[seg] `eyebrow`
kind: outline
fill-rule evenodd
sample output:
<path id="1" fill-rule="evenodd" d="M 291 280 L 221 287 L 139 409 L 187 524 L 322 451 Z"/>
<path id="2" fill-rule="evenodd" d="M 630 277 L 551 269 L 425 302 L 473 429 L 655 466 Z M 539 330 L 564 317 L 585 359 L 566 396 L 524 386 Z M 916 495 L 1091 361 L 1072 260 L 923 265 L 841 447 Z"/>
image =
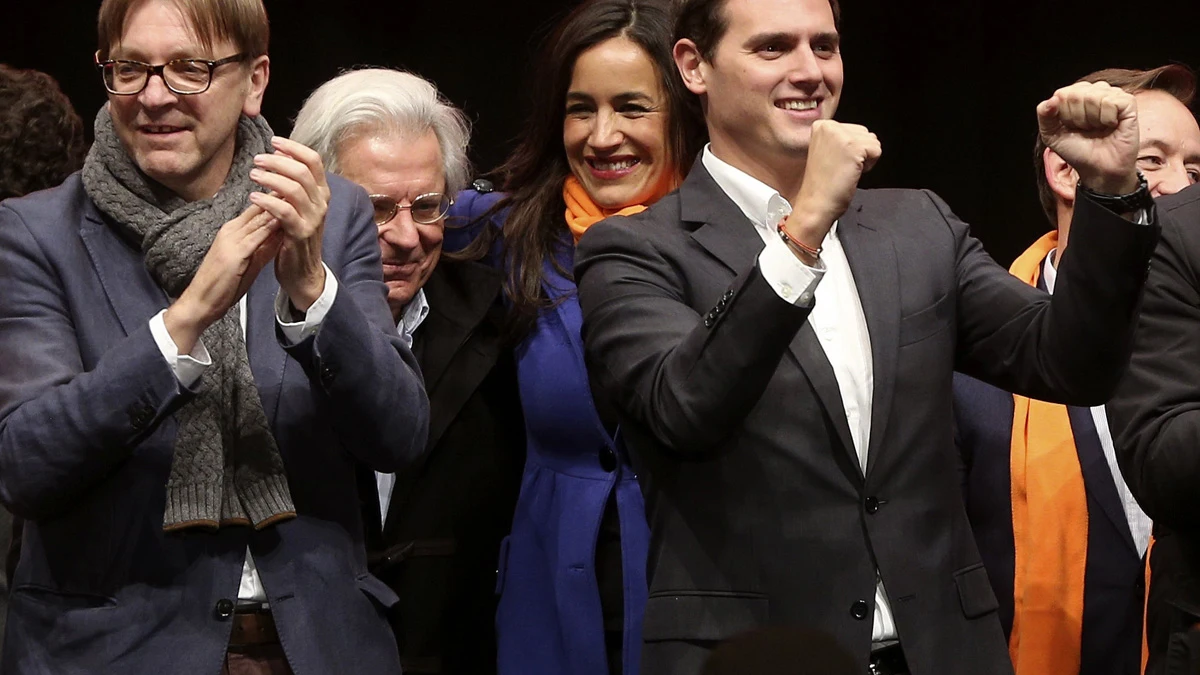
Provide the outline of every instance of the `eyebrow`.
<path id="1" fill-rule="evenodd" d="M 614 100 L 625 101 L 640 99 L 652 99 L 651 95 L 645 92 L 633 91 L 628 91 L 620 93 L 613 97 Z M 583 92 L 571 91 L 567 95 L 567 100 L 573 100 L 592 101 L 593 97 L 589 94 Z"/>
<path id="2" fill-rule="evenodd" d="M 1143 143 L 1143 148 L 1154 148 L 1166 154 L 1170 154 L 1176 150 L 1176 146 L 1174 146 L 1162 138 L 1154 137 L 1146 139 Z M 1200 163 L 1200 151 L 1184 152 L 1184 160 L 1188 163 Z"/>
<path id="3" fill-rule="evenodd" d="M 205 50 L 202 45 L 190 45 L 186 47 L 173 49 L 164 62 L 185 59 L 197 59 L 208 60 L 213 59 L 213 55 L 204 55 Z M 110 51 L 108 58 L 116 60 L 136 60 L 141 61 L 146 60 L 145 54 L 135 49 L 129 49 L 123 45 L 119 44 Z"/>
<path id="4" fill-rule="evenodd" d="M 787 42 L 791 43 L 797 41 L 796 34 L 783 31 L 768 32 L 760 33 L 751 36 L 744 42 L 745 46 L 755 46 L 775 42 Z M 811 35 L 808 42 L 813 43 L 823 42 L 831 43 L 835 46 L 840 45 L 840 34 L 834 31 L 825 31 Z"/>

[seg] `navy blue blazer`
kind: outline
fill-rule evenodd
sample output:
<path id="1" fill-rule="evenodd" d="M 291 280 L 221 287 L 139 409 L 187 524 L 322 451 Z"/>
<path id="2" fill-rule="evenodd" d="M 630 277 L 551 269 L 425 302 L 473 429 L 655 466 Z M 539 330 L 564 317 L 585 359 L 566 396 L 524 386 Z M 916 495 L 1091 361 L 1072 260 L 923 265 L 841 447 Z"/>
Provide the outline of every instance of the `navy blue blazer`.
<path id="1" fill-rule="evenodd" d="M 142 254 L 128 244 L 88 199 L 77 174 L 57 188 L 0 204 L 0 459 L 0 502 L 28 521 L 12 587 L 5 651 L 0 670 L 8 674 L 218 673 L 226 648 L 247 545 L 253 553 L 291 666 L 297 675 L 399 673 L 397 646 L 383 614 L 398 598 L 368 572 L 355 476 L 356 459 L 380 471 L 396 471 L 417 457 L 425 445 L 428 404 L 413 356 L 396 335 L 387 306 L 370 203 L 362 189 L 333 176 L 323 244 L 323 258 L 340 283 L 336 298 L 318 333 L 293 346 L 283 347 L 272 307 L 279 288 L 270 265 L 262 271 L 247 296 L 247 346 L 250 364 L 282 455 L 298 517 L 260 531 L 239 527 L 166 534 L 163 529 L 165 490 L 177 426 L 174 413 L 195 394 L 180 385 L 152 339 L 147 322 L 169 302 L 145 268 Z"/>
<path id="2" fill-rule="evenodd" d="M 1139 675 L 1140 663 L 1144 593 L 1144 570 L 1088 407 L 1066 406 L 1084 478 L 1089 518 L 1080 675 Z M 1012 394 L 960 373 L 954 373 L 955 440 L 963 462 L 963 486 L 968 518 L 999 605 L 999 614 L 1006 637 L 1011 635 L 1014 611 L 1014 575 L 1015 557 L 1012 518 L 1010 453 L 1014 406 Z"/>

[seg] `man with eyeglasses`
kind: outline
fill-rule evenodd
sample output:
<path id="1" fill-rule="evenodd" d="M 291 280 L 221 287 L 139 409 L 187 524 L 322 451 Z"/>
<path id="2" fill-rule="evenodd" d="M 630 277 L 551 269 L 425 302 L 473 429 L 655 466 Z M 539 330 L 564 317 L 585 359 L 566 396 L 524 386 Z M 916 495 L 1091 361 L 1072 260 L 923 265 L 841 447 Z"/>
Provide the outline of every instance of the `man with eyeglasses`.
<path id="1" fill-rule="evenodd" d="M 95 120 L 95 141 L 82 170 L 54 189 L 0 205 L 0 454 L 0 501 L 27 521 L 21 558 L 16 567 L 1 671 L 8 673 L 397 673 L 401 665 L 384 614 L 398 597 L 368 571 L 358 490 L 360 466 L 393 473 L 415 462 L 424 449 L 429 407 L 415 360 L 389 318 L 370 202 L 362 189 L 325 172 L 317 152 L 273 134 L 259 113 L 269 74 L 267 17 L 260 0 L 105 0 L 100 7 L 97 65 L 110 98 Z"/>
<path id="2" fill-rule="evenodd" d="M 322 85 L 308 98 L 297 116 L 292 139 L 316 150 L 330 170 L 367 188 L 373 202 L 390 308 L 397 332 L 411 345 L 425 377 L 430 404 L 430 433 L 424 462 L 397 473 L 364 471 L 363 505 L 371 570 L 396 591 L 401 600 L 390 614 L 405 672 L 480 675 L 497 672 L 494 630 L 496 567 L 502 540 L 510 531 L 524 460 L 524 428 L 512 350 L 505 340 L 504 308 L 500 300 L 502 275 L 495 267 L 440 256 L 452 198 L 467 186 L 469 126 L 464 114 L 442 99 L 433 83 L 408 73 L 383 68 L 348 72 Z M 478 206 L 494 194 L 457 204 L 456 210 L 467 222 L 486 210 Z"/>

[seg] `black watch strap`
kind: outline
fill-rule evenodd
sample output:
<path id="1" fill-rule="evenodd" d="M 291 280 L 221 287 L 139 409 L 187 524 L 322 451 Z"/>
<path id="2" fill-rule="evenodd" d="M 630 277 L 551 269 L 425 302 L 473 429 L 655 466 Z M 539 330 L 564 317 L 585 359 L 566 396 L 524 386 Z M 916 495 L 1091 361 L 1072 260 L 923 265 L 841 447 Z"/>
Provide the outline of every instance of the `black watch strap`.
<path id="1" fill-rule="evenodd" d="M 1123 195 L 1111 195 L 1097 192 L 1089 189 L 1081 183 L 1077 186 L 1078 191 L 1085 193 L 1094 201 L 1118 215 L 1124 215 L 1142 210 L 1150 210 L 1154 205 L 1153 198 L 1149 190 L 1148 183 L 1141 171 L 1137 172 L 1138 180 L 1138 186 L 1133 192 Z"/>

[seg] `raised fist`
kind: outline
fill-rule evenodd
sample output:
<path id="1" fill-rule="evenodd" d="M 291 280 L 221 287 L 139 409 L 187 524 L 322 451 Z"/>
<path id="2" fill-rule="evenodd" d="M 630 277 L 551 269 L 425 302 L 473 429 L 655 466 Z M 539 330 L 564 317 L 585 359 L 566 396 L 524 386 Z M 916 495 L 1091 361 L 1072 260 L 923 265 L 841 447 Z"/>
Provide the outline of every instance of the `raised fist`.
<path id="1" fill-rule="evenodd" d="M 804 177 L 800 190 L 792 202 L 794 215 L 789 217 L 787 226 L 789 235 L 815 248 L 819 246 L 835 221 L 848 209 L 862 175 L 873 167 L 880 157 L 882 151 L 879 139 L 864 126 L 837 122 L 832 120 L 818 120 L 813 123 Z"/>
<path id="2" fill-rule="evenodd" d="M 1136 163 L 1139 140 L 1136 100 L 1134 96 L 1107 83 L 1077 83 L 1059 90 L 1049 99 L 1037 106 L 1039 132 L 1044 143 L 1067 162 L 1079 175 L 1082 184 L 1092 190 L 1107 194 L 1128 194 L 1137 188 Z"/>

